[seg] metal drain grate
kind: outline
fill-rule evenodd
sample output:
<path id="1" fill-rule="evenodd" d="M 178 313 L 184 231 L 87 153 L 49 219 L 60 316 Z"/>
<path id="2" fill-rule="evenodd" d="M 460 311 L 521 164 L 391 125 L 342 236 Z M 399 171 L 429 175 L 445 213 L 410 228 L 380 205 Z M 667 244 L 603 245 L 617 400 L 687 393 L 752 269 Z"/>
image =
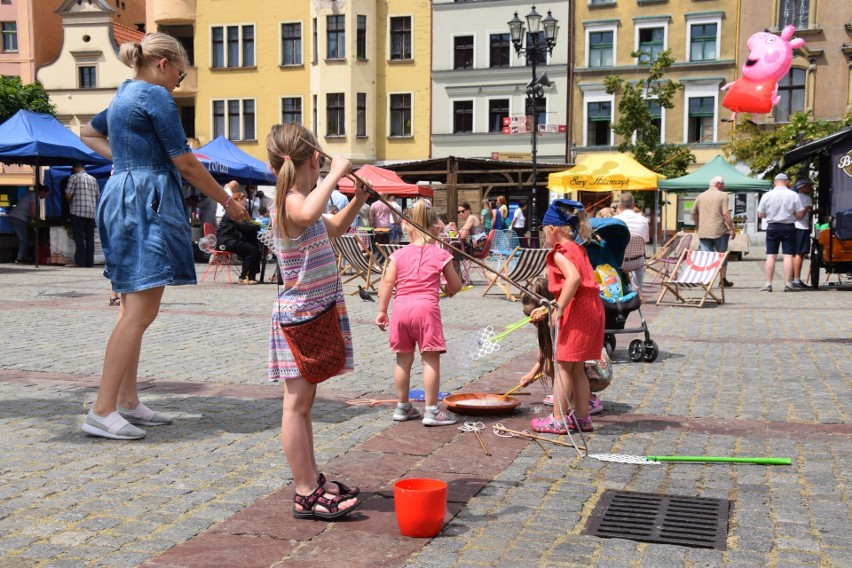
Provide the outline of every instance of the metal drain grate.
<path id="1" fill-rule="evenodd" d="M 728 500 L 654 494 L 612 490 L 606 490 L 588 522 L 584 534 L 607 538 L 621 538 L 644 542 L 671 544 L 690 547 L 711 548 L 726 551 L 726 541 L 732 502 Z"/>

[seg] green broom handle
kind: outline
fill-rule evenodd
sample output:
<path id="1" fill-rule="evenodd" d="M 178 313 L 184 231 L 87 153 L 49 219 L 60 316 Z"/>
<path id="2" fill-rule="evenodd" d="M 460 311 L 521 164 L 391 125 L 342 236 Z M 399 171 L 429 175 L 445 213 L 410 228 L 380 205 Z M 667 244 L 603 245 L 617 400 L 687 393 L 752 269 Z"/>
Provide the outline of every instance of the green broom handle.
<path id="1" fill-rule="evenodd" d="M 698 462 L 723 463 L 748 463 L 766 465 L 791 465 L 791 458 L 761 457 L 731 457 L 709 456 L 645 456 L 650 461 Z"/>

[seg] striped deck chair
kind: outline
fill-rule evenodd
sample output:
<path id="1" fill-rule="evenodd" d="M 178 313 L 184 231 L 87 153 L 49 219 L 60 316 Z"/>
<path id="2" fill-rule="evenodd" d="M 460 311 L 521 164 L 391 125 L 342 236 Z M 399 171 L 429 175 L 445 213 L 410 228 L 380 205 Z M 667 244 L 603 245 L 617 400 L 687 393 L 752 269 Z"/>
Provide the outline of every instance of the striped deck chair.
<path id="1" fill-rule="evenodd" d="M 383 278 L 388 265 L 390 261 L 390 257 L 396 250 L 400 249 L 407 245 L 399 244 L 387 244 L 377 243 L 376 245 L 383 258 L 381 278 Z"/>
<path id="2" fill-rule="evenodd" d="M 341 265 L 341 278 L 349 278 L 342 281 L 345 285 L 353 280 L 362 279 L 365 284 L 364 288 L 375 290 L 375 284 L 381 280 L 382 268 L 374 258 L 372 250 L 365 248 L 359 237 L 353 234 L 343 234 L 332 240 L 333 245 L 339 253 L 341 259 L 348 263 L 344 270 Z M 345 270 L 353 270 L 354 274 L 344 274 Z M 349 294 L 355 294 L 359 290 L 355 290 Z"/>
<path id="3" fill-rule="evenodd" d="M 651 258 L 646 263 L 646 268 L 656 273 L 653 281 L 654 283 L 667 278 L 672 274 L 672 269 L 680 260 L 684 251 L 689 249 L 693 237 L 693 233 L 678 233 Z"/>
<path id="4" fill-rule="evenodd" d="M 532 280 L 539 276 L 546 267 L 546 255 L 552 249 L 530 249 L 517 247 L 501 266 L 500 272 L 516 282 L 530 286 Z M 482 295 L 485 296 L 495 283 L 505 292 L 507 298 L 513 302 L 519 300 L 511 292 L 512 286 L 495 274 Z"/>
<path id="5" fill-rule="evenodd" d="M 632 235 L 625 250 L 623 261 L 621 267 L 622 272 L 630 275 L 631 284 L 634 290 L 641 293 L 640 278 L 635 275 L 636 272 L 644 269 L 645 265 L 645 256 L 646 246 L 644 238 L 640 235 Z"/>
<path id="6" fill-rule="evenodd" d="M 711 289 L 718 279 L 721 270 L 727 257 L 728 252 L 701 251 L 685 250 L 669 276 L 661 281 L 662 290 L 655 304 L 660 305 L 683 305 L 701 308 L 709 296 L 719 304 L 725 304 L 724 287 L 720 287 L 718 297 Z M 666 302 L 662 301 L 668 292 L 676 297 L 671 301 Z M 688 291 L 697 291 L 699 294 L 687 294 Z"/>

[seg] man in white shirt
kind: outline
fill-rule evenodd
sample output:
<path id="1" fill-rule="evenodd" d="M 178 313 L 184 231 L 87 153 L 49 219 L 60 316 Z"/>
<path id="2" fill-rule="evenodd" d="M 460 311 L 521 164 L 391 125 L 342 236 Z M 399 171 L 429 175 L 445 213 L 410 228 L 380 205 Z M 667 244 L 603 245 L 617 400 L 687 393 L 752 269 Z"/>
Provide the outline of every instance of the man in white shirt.
<path id="1" fill-rule="evenodd" d="M 776 259 L 781 244 L 783 256 L 783 265 L 785 282 L 784 291 L 795 291 L 792 282 L 793 255 L 795 251 L 795 221 L 800 219 L 804 216 L 805 210 L 796 192 L 790 191 L 788 184 L 788 176 L 782 172 L 775 176 L 773 189 L 763 196 L 758 205 L 758 217 L 767 221 L 766 242 L 766 262 L 765 267 L 766 285 L 759 291 L 766 292 L 772 292 L 772 282 Z"/>
<path id="2" fill-rule="evenodd" d="M 794 223 L 796 230 L 796 242 L 795 251 L 793 257 L 793 275 L 792 286 L 796 288 L 802 288 L 805 286 L 801 279 L 801 273 L 805 254 L 809 253 L 811 242 L 811 235 L 810 212 L 812 208 L 813 201 L 810 195 L 812 190 L 812 182 L 808 177 L 798 179 L 795 186 L 801 203 L 804 208 L 804 214 L 801 219 L 797 219 Z"/>
<path id="3" fill-rule="evenodd" d="M 631 236 L 636 235 L 641 236 L 646 244 L 649 242 L 649 220 L 643 215 L 635 211 L 635 201 L 632 193 L 626 192 L 620 195 L 619 199 L 618 212 L 614 217 L 623 221 L 627 226 Z M 644 273 L 645 269 L 644 266 L 634 271 L 633 275 L 636 281 L 637 289 L 641 291 L 644 278 Z"/>

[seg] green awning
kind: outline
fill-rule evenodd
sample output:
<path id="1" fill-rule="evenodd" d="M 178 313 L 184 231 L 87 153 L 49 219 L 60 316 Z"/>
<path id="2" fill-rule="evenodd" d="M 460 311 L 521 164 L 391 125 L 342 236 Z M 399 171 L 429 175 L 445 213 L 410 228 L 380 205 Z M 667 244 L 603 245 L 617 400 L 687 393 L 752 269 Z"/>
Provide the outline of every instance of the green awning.
<path id="1" fill-rule="evenodd" d="M 724 179 L 725 185 L 724 191 L 733 193 L 746 192 L 765 192 L 771 190 L 772 184 L 769 180 L 758 180 L 744 175 L 732 166 L 720 155 L 715 158 L 694 172 L 678 178 L 662 180 L 658 184 L 660 190 L 669 193 L 701 192 L 709 188 L 710 179 L 716 176 L 720 176 Z"/>

